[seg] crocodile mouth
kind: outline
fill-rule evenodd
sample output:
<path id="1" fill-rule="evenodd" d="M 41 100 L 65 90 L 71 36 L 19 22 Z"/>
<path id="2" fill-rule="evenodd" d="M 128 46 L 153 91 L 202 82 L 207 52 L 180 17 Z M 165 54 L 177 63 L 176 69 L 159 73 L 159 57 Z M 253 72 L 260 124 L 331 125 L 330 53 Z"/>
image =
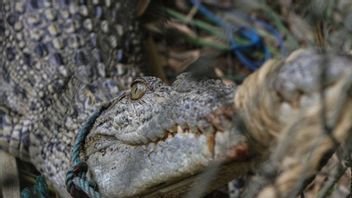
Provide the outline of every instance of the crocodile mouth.
<path id="1" fill-rule="evenodd" d="M 92 128 L 91 133 L 86 139 L 85 148 L 83 154 L 94 179 L 99 185 L 99 190 L 104 194 L 114 197 L 134 197 L 139 194 L 154 192 L 158 189 L 169 189 L 172 185 L 185 184 L 181 181 L 193 182 L 187 178 L 194 177 L 208 167 L 215 165 L 221 165 L 221 169 L 226 166 L 231 166 L 247 167 L 253 156 L 245 136 L 237 130 L 239 126 L 237 122 L 233 120 L 236 112 L 233 106 L 229 105 L 219 107 L 208 113 L 204 116 L 200 116 L 196 125 L 186 124 L 176 124 L 176 122 L 170 123 L 171 127 L 163 130 L 163 136 L 157 138 L 152 141 L 135 144 L 120 139 L 111 132 L 108 136 L 106 131 L 102 131 L 107 125 L 99 125 L 99 122 Z M 226 169 L 229 181 L 234 175 L 244 174 L 237 168 Z"/>
<path id="2" fill-rule="evenodd" d="M 172 141 L 177 138 L 181 139 L 184 138 L 199 138 L 201 137 L 206 139 L 206 146 L 212 158 L 219 158 L 216 154 L 216 150 L 217 146 L 221 146 L 221 142 L 225 142 L 226 136 L 233 131 L 230 130 L 234 128 L 234 121 L 232 120 L 234 116 L 235 110 L 233 106 L 223 106 L 200 118 L 201 122 L 197 125 L 183 124 L 174 123 L 172 127 L 163 130 L 162 135 L 154 140 L 149 140 L 148 142 L 134 143 L 123 140 L 113 135 L 109 135 L 104 133 L 98 132 L 86 139 L 85 145 L 95 145 L 85 148 L 86 156 L 99 152 L 105 153 L 108 147 L 112 146 L 118 142 L 126 146 L 135 147 L 141 147 L 145 148 L 156 147 L 159 145 Z M 244 141 L 237 141 L 239 142 L 227 149 L 227 152 L 222 154 L 221 161 L 241 161 L 246 160 L 249 156 L 248 144 Z"/>

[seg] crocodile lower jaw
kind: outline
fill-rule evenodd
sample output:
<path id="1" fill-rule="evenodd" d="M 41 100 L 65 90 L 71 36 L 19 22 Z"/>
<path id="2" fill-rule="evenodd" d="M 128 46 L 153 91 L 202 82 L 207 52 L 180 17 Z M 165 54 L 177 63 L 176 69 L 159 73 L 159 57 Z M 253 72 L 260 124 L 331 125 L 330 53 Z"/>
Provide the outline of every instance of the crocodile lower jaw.
<path id="1" fill-rule="evenodd" d="M 181 181 L 187 180 L 213 164 L 234 164 L 237 169 L 225 169 L 229 172 L 227 178 L 222 178 L 227 181 L 244 173 L 243 165 L 249 163 L 251 156 L 245 137 L 231 131 L 215 132 L 211 137 L 203 134 L 197 135 L 185 132 L 181 133 L 177 133 L 173 136 L 159 142 L 158 144 L 152 143 L 145 145 L 129 145 L 116 142 L 110 144 L 103 149 L 88 156 L 87 161 L 89 169 L 92 173 L 95 182 L 98 184 L 101 193 L 113 197 L 131 197 L 142 194 L 156 192 L 162 189 L 168 193 L 179 193 L 192 184 L 193 179 L 183 184 Z M 242 172 L 236 172 L 236 170 L 242 170 Z M 222 172 L 223 176 L 227 173 Z"/>

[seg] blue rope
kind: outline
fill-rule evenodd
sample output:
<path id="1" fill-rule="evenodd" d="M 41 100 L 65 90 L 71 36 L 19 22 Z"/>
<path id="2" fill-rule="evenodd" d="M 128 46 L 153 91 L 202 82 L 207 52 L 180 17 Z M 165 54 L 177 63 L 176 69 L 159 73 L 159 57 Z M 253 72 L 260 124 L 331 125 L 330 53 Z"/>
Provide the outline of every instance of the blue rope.
<path id="1" fill-rule="evenodd" d="M 108 106 L 109 105 L 103 105 L 95 111 L 80 128 L 73 146 L 71 154 L 71 166 L 68 171 L 66 175 L 66 187 L 69 193 L 74 197 L 80 197 L 85 195 L 91 198 L 100 198 L 101 196 L 97 189 L 96 185 L 92 184 L 86 177 L 86 174 L 88 170 L 88 166 L 85 162 L 80 160 L 80 152 L 84 144 L 85 139 L 88 134 L 90 130 L 93 126 L 95 121 Z"/>
<path id="2" fill-rule="evenodd" d="M 202 15 L 215 24 L 220 26 L 225 29 L 228 40 L 230 44 L 232 54 L 238 58 L 240 62 L 242 62 L 245 66 L 247 68 L 253 71 L 259 68 L 267 59 L 271 58 L 270 52 L 258 34 L 252 29 L 248 27 L 242 27 L 238 28 L 233 25 L 227 23 L 207 9 L 206 7 L 201 4 L 199 0 L 191 0 L 192 4 L 199 10 Z M 245 52 L 249 52 L 253 50 L 261 49 L 264 55 L 263 59 L 258 61 L 254 61 L 245 55 Z M 235 31 L 239 36 L 248 40 L 250 44 L 239 45 L 232 36 Z"/>
<path id="3" fill-rule="evenodd" d="M 21 198 L 30 198 L 32 193 L 30 189 L 28 187 L 24 188 L 21 192 Z"/>
<path id="4" fill-rule="evenodd" d="M 246 14 L 239 11 L 234 11 L 230 13 L 230 14 L 236 17 L 239 17 L 251 23 L 255 23 L 259 25 L 272 34 L 276 40 L 280 49 L 282 55 L 285 56 L 287 55 L 287 50 L 284 45 L 284 41 L 282 35 L 271 25 L 263 20 L 250 16 L 246 15 Z"/>
<path id="5" fill-rule="evenodd" d="M 90 195 L 90 197 L 94 197 L 96 198 L 101 197 L 100 193 L 96 191 L 96 187 L 91 183 L 86 180 L 86 178 L 83 178 L 77 177 L 73 179 L 73 182 L 75 186 L 80 188 L 85 194 Z"/>
<path id="6" fill-rule="evenodd" d="M 282 55 L 285 56 L 288 54 L 287 50 L 284 45 L 284 41 L 283 38 L 279 32 L 271 25 L 262 20 L 257 19 L 253 19 L 254 21 L 260 25 L 274 36 L 277 42 L 280 49 Z"/>
<path id="7" fill-rule="evenodd" d="M 43 176 L 38 176 L 37 178 L 36 176 L 36 181 L 33 189 L 28 188 L 28 187 L 23 189 L 21 192 L 21 198 L 29 198 L 34 197 L 45 198 L 49 197 L 48 194 L 48 189 L 47 185 Z"/>

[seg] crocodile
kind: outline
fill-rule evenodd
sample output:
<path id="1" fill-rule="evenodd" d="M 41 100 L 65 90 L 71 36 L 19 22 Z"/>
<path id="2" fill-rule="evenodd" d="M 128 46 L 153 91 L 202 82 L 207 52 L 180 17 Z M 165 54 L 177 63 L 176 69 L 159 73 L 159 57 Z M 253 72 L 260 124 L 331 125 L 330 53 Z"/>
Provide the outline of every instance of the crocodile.
<path id="1" fill-rule="evenodd" d="M 142 38 L 137 15 L 137 0 L 120 1 L 102 0 L 53 1 L 47 0 L 5 0 L 0 2 L 0 45 L 1 51 L 0 60 L 0 115 L 1 121 L 0 132 L 0 144 L 1 149 L 22 160 L 31 162 L 46 178 L 63 197 L 69 197 L 65 185 L 65 175 L 70 165 L 70 153 L 78 129 L 96 108 L 106 101 L 116 101 L 120 107 L 116 109 L 112 107 L 103 114 L 116 112 L 115 123 L 105 123 L 104 119 L 96 121 L 105 127 L 110 125 L 122 135 L 115 138 L 126 146 L 106 149 L 113 141 L 106 141 L 114 135 L 95 136 L 86 140 L 87 156 L 97 156 L 96 160 L 87 157 L 92 169 L 100 170 L 94 163 L 100 157 L 97 153 L 106 153 L 105 157 L 111 156 L 110 152 L 121 150 L 112 164 L 102 163 L 99 167 L 116 169 L 114 181 L 106 183 L 106 179 L 94 178 L 103 196 L 133 196 L 153 191 L 159 185 L 194 175 L 213 161 L 245 158 L 246 152 L 245 146 L 235 147 L 244 144 L 242 135 L 218 127 L 225 127 L 226 123 L 231 124 L 229 116 L 234 90 L 232 86 L 226 86 L 217 80 L 192 81 L 186 74 L 179 76 L 175 83 L 171 86 L 162 83 L 158 78 L 148 77 L 135 78 L 142 75 L 140 70 L 143 66 L 142 46 Z M 98 150 L 89 146 L 96 141 L 104 143 Z M 164 133 L 168 130 L 176 142 L 169 140 Z M 184 130 L 184 135 L 175 135 L 175 126 L 177 131 Z M 122 91 L 131 87 L 131 91 Z M 115 167 L 118 162 L 122 167 Z M 135 151 L 131 148 L 141 148 Z"/>
<path id="2" fill-rule="evenodd" d="M 321 62 L 326 57 L 315 50 L 309 50 L 287 62 L 281 61 L 265 65 L 240 86 L 226 85 L 218 80 L 204 80 L 195 78 L 189 73 L 180 74 L 171 85 L 164 84 L 158 77 L 143 77 L 140 71 L 143 67 L 142 37 L 137 16 L 137 0 L 116 1 L 106 0 L 60 0 L 56 1 L 44 0 L 2 0 L 0 4 L 0 103 L 0 148 L 14 156 L 22 160 L 31 162 L 46 178 L 62 197 L 69 197 L 65 185 L 65 175 L 70 165 L 71 149 L 79 128 L 95 109 L 108 101 L 108 106 L 97 119 L 86 140 L 81 156 L 87 163 L 92 178 L 103 197 L 168 196 L 177 196 L 185 192 L 199 173 L 211 166 L 220 164 L 219 175 L 208 189 L 213 189 L 240 175 L 246 174 L 261 158 L 259 154 L 266 150 L 288 122 L 275 116 L 284 115 L 289 118 L 291 114 L 297 115 L 296 111 L 289 108 L 300 94 L 316 93 Z M 329 68 L 338 68 L 327 70 L 327 75 L 331 77 L 330 85 L 351 72 L 351 57 L 331 52 Z M 256 109 L 263 109 L 267 110 L 263 114 L 256 113 Z M 296 75 L 294 79 L 286 81 L 292 72 Z M 317 103 L 317 99 L 313 97 L 309 104 Z M 269 80 L 268 86 L 264 86 L 265 79 Z M 346 133 L 338 139 L 342 141 Z M 251 90 L 251 84 L 257 85 Z M 303 81 L 308 77 L 309 81 Z"/>

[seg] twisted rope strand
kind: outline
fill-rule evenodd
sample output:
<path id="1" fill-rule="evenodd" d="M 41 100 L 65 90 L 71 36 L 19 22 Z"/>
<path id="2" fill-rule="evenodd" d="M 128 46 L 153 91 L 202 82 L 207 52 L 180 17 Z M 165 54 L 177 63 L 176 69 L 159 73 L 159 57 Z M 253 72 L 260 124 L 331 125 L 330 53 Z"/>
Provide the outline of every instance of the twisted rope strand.
<path id="1" fill-rule="evenodd" d="M 86 178 L 86 174 L 88 170 L 88 166 L 85 162 L 80 159 L 80 153 L 85 141 L 85 139 L 96 120 L 101 114 L 109 106 L 110 102 L 101 106 L 91 115 L 90 115 L 86 121 L 79 130 L 78 134 L 77 134 L 75 142 L 72 148 L 71 157 L 71 166 L 68 171 L 66 175 L 66 188 L 69 193 L 74 197 L 78 194 L 82 194 L 82 192 L 87 196 L 91 198 L 100 198 L 101 194 L 98 192 L 96 187 Z"/>

